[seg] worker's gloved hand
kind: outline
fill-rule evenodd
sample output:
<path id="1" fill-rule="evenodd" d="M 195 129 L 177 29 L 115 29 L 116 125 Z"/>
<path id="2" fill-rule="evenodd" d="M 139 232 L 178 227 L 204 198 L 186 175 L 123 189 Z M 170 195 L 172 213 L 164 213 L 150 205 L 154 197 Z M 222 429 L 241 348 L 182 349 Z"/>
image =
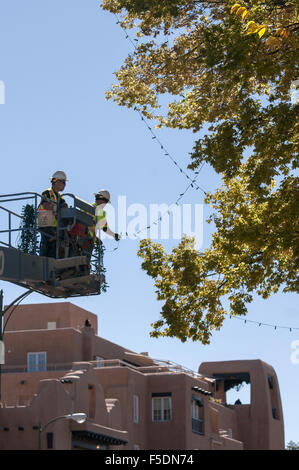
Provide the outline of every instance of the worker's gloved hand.
<path id="1" fill-rule="evenodd" d="M 116 241 L 119 241 L 120 239 L 120 235 L 116 233 L 114 237 Z"/>

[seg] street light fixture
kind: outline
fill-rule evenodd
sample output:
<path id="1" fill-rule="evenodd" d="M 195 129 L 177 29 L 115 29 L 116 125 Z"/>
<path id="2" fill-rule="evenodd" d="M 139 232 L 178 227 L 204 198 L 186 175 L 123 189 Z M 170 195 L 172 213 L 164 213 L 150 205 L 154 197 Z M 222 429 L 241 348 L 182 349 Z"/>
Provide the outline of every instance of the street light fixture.
<path id="1" fill-rule="evenodd" d="M 38 450 L 41 450 L 41 435 L 44 430 L 52 423 L 61 419 L 71 419 L 78 423 L 79 424 L 81 424 L 85 422 L 88 416 L 84 413 L 78 412 L 80 413 L 71 413 L 67 415 L 63 415 L 52 419 L 48 421 L 43 427 L 39 421 L 38 426 Z"/>
<path id="2" fill-rule="evenodd" d="M 75 421 L 79 424 L 81 424 L 85 422 L 87 418 L 87 415 L 84 413 L 75 413 L 64 416 L 67 419 L 71 419 Z"/>

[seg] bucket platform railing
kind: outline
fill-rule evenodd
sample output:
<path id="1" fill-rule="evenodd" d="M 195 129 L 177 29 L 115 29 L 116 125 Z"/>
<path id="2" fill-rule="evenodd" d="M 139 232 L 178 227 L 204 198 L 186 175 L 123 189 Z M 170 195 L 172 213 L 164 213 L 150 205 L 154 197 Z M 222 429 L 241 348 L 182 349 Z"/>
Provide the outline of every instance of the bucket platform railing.
<path id="1" fill-rule="evenodd" d="M 12 210 L 8 207 L 4 207 L 3 204 L 8 203 L 19 201 L 22 202 L 21 210 L 25 201 L 30 201 L 34 209 L 34 213 L 37 213 L 38 202 L 41 197 L 38 193 L 31 192 L 27 192 L 23 193 L 16 193 L 12 194 L 0 195 L 0 244 L 13 248 L 13 235 L 21 232 L 20 222 L 22 221 L 22 215 Z M 38 250 L 38 230 L 36 216 L 34 224 L 32 229 L 34 242 L 34 250 L 32 254 L 37 254 Z M 5 217 L 3 217 L 3 213 L 7 213 L 7 225 L 5 229 L 3 225 Z M 13 228 L 13 224 L 14 220 L 17 220 L 19 224 L 18 227 Z M 2 238 L 3 234 L 7 234 L 6 243 Z"/>

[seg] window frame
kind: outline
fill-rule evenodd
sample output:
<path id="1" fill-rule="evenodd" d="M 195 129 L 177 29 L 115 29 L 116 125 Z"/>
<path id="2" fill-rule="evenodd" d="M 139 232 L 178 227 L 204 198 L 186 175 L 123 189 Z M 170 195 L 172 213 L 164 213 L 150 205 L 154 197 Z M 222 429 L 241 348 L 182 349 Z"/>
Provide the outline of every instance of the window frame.
<path id="1" fill-rule="evenodd" d="M 106 360 L 103 357 L 99 356 L 95 356 L 95 359 L 96 363 L 95 368 L 100 368 L 105 367 L 104 361 Z"/>
<path id="2" fill-rule="evenodd" d="M 171 422 L 172 420 L 172 398 L 171 394 L 153 394 L 152 397 L 152 422 Z M 158 409 L 154 406 L 155 400 L 159 400 L 160 402 L 160 409 Z M 157 419 L 157 411 L 160 411 L 160 419 Z M 165 408 L 165 400 L 167 400 L 169 406 Z M 169 417 L 166 417 L 166 412 L 169 412 Z"/>
<path id="3" fill-rule="evenodd" d="M 139 424 L 139 396 L 135 394 L 133 396 L 133 423 L 138 424 Z"/>
<path id="4" fill-rule="evenodd" d="M 192 432 L 199 435 L 204 435 L 204 415 L 203 406 L 204 408 L 203 400 L 194 396 L 192 396 L 191 401 L 191 424 Z M 202 417 L 198 417 L 200 416 L 200 409 L 202 410 L 201 415 L 202 413 Z"/>
<path id="5" fill-rule="evenodd" d="M 27 352 L 27 372 L 43 372 L 47 371 L 47 352 L 45 351 L 39 351 L 37 352 Z M 45 367 L 40 367 L 39 356 L 40 355 L 44 354 L 44 362 L 42 363 L 44 366 Z M 34 366 L 35 367 L 31 368 L 30 357 L 33 357 L 31 356 L 35 356 Z"/>

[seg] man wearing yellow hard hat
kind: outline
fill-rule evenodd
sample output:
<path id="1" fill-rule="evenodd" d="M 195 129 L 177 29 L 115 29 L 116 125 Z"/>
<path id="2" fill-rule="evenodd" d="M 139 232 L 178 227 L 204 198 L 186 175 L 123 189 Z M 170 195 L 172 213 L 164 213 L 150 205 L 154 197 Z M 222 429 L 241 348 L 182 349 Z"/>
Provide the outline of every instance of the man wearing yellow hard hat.
<path id="1" fill-rule="evenodd" d="M 51 188 L 43 191 L 41 201 L 38 207 L 38 220 L 39 230 L 41 234 L 40 255 L 41 256 L 51 257 L 56 258 L 56 237 L 57 215 L 58 208 L 67 207 L 67 204 L 64 199 L 60 194 L 60 191 L 63 191 L 65 187 L 67 179 L 66 172 L 59 170 L 54 173 L 50 179 L 52 184 Z"/>

